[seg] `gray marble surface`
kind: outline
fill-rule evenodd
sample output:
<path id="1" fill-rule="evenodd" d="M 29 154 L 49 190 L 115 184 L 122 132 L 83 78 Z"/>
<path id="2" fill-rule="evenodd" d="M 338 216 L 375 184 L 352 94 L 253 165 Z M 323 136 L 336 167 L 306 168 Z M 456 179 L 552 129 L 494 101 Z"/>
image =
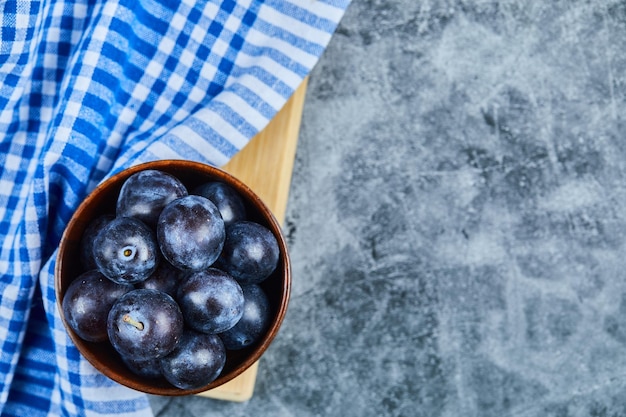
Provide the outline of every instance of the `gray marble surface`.
<path id="1" fill-rule="evenodd" d="M 311 75 L 285 228 L 288 235 L 294 270 L 293 298 L 281 332 L 261 361 L 254 397 L 244 404 L 198 398 L 151 398 L 157 416 L 272 416 L 541 417 L 626 416 L 626 138 L 624 134 L 626 83 L 626 2 L 605 0 L 511 1 L 458 0 L 354 0 L 325 54 Z"/>

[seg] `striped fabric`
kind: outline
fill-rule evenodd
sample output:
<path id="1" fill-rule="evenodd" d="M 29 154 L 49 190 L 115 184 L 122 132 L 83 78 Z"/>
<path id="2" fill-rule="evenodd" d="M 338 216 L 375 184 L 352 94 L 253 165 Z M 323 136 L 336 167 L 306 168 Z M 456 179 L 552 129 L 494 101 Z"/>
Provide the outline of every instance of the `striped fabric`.
<path id="1" fill-rule="evenodd" d="M 0 290 L 0 412 L 5 416 L 114 415 L 127 416 L 152 415 L 145 395 L 116 384 L 96 371 L 80 356 L 64 330 L 57 311 L 53 282 L 56 248 L 66 224 L 83 198 L 103 179 L 126 167 L 151 160 L 170 158 L 195 160 L 219 166 L 225 163 L 268 123 L 318 61 L 350 0 L 108 0 L 0 1 Z"/>

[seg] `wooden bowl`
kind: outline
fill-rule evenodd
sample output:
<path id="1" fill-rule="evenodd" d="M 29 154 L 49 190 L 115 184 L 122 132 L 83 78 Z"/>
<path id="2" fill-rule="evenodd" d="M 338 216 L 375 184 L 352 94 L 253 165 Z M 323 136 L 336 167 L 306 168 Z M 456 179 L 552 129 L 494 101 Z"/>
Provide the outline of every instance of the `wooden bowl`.
<path id="1" fill-rule="evenodd" d="M 219 386 L 235 378 L 257 361 L 268 347 L 278 332 L 286 312 L 290 294 L 291 282 L 291 269 L 286 243 L 279 224 L 269 209 L 253 191 L 243 183 L 223 170 L 204 164 L 180 160 L 161 160 L 135 166 L 117 174 L 102 183 L 82 202 L 69 222 L 61 240 L 55 270 L 55 289 L 58 307 L 64 324 L 72 340 L 80 352 L 95 368 L 114 381 L 136 390 L 155 395 L 180 396 L 203 392 Z M 100 215 L 108 213 L 114 214 L 117 196 L 124 181 L 132 174 L 145 169 L 154 169 L 164 171 L 177 177 L 191 190 L 203 183 L 210 181 L 221 181 L 230 185 L 244 198 L 249 220 L 255 221 L 269 228 L 278 240 L 280 254 L 278 266 L 272 275 L 260 284 L 267 294 L 272 307 L 273 319 L 266 333 L 258 343 L 238 351 L 228 351 L 226 363 L 220 376 L 208 385 L 197 389 L 187 390 L 176 388 L 163 379 L 149 379 L 138 376 L 128 370 L 112 347 L 108 342 L 95 343 L 82 340 L 68 325 L 62 312 L 61 302 L 70 283 L 84 271 L 78 261 L 81 236 L 91 221 Z"/>

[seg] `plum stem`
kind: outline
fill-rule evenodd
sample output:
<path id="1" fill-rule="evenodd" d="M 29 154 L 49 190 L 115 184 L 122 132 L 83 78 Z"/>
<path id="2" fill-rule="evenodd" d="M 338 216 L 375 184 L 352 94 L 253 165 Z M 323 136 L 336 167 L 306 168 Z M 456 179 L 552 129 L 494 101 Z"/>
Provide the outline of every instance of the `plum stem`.
<path id="1" fill-rule="evenodd" d="M 143 323 L 133 319 L 130 315 L 126 314 L 122 317 L 122 319 L 123 321 L 133 326 L 139 330 L 143 330 L 145 328 L 144 327 Z"/>

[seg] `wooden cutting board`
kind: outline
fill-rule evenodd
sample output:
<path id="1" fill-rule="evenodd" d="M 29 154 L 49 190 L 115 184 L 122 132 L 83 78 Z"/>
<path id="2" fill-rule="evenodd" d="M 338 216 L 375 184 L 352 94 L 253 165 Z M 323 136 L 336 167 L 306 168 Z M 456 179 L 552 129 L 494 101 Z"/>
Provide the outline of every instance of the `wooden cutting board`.
<path id="1" fill-rule="evenodd" d="M 307 83 L 306 78 L 285 105 L 264 130 L 257 135 L 236 155 L 222 168 L 235 176 L 253 189 L 272 211 L 278 221 L 283 224 L 284 220 L 302 114 Z M 217 399 L 241 402 L 249 400 L 252 396 L 258 371 L 259 363 L 257 362 L 236 378 L 221 386 L 199 394 L 201 396 Z"/>

